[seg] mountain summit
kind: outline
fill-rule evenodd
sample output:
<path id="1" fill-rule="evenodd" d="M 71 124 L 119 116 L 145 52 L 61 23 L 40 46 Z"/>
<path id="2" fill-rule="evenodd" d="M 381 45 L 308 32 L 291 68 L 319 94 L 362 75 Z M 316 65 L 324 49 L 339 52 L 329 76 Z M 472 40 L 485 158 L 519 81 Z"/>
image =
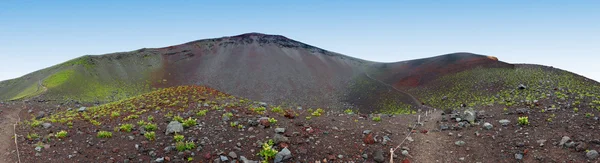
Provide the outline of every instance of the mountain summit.
<path id="1" fill-rule="evenodd" d="M 194 41 L 178 45 L 161 48 L 146 48 L 134 51 L 94 56 L 85 56 L 51 67 L 28 74 L 20 78 L 0 82 L 0 99 L 9 100 L 37 97 L 46 100 L 71 100 L 81 102 L 95 102 L 99 103 L 113 101 L 140 94 L 154 89 L 182 85 L 202 85 L 211 87 L 233 95 L 260 101 L 308 106 L 315 106 L 336 108 L 357 107 L 366 112 L 381 111 L 397 105 L 406 108 L 420 105 L 420 100 L 408 94 L 404 90 L 424 84 L 446 74 L 455 73 L 479 67 L 497 67 L 510 68 L 514 66 L 486 56 L 467 53 L 457 53 L 422 59 L 390 63 L 378 63 L 355 58 L 332 52 L 278 35 L 270 35 L 258 33 L 247 33 L 241 35 Z"/>

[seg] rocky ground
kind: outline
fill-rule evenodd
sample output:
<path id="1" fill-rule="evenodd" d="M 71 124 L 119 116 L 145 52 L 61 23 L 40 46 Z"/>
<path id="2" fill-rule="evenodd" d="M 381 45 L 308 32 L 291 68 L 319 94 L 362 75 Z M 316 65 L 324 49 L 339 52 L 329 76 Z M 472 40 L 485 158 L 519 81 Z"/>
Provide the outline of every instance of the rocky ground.
<path id="1" fill-rule="evenodd" d="M 97 118 L 103 124 L 95 125 L 75 119 L 71 128 L 65 123 L 46 121 L 34 127 L 30 120 L 21 122 L 17 127 L 17 137 L 21 162 L 233 162 L 251 163 L 265 160 L 258 154 L 265 150 L 265 142 L 273 141 L 268 147 L 275 150 L 268 162 L 405 162 L 598 162 L 598 151 L 600 147 L 599 117 L 593 114 L 597 110 L 585 107 L 575 109 L 572 103 L 548 100 L 535 101 L 535 105 L 507 107 L 501 106 L 466 107 L 445 111 L 425 106 L 421 107 L 416 114 L 404 115 L 385 115 L 327 111 L 298 107 L 275 111 L 276 106 L 260 103 L 251 104 L 267 108 L 262 115 L 247 107 L 229 107 L 213 110 L 215 103 L 204 103 L 192 106 L 209 111 L 204 115 L 197 115 L 194 110 L 174 112 L 184 119 L 192 118 L 196 124 L 184 127 L 184 123 L 164 115 L 169 114 L 160 110 L 145 112 L 134 120 L 124 121 L 117 118 Z M 78 115 L 92 111 L 84 104 L 63 104 L 41 101 L 1 103 L 1 133 L 3 162 L 17 162 L 11 128 L 16 116 L 25 119 L 47 119 L 67 110 Z M 141 120 L 158 125 L 153 139 L 147 138 L 151 130 L 139 125 Z M 136 124 L 129 132 L 114 128 L 126 123 Z M 100 131 L 112 132 L 110 137 L 99 137 Z M 182 142 L 195 144 L 189 148 L 179 148 Z M 183 135 L 182 140 L 176 140 L 174 135 Z M 68 133 L 59 138 L 59 130 Z M 526 122 L 521 117 L 528 117 Z M 389 149 L 395 149 L 393 154 Z"/>

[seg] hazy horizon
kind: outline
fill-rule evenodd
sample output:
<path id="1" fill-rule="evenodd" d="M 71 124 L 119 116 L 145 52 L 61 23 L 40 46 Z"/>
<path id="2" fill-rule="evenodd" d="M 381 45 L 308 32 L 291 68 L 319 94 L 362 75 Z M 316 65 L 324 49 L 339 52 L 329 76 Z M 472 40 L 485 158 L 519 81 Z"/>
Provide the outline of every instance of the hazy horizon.
<path id="1" fill-rule="evenodd" d="M 600 77 L 600 64 L 595 63 L 600 59 L 600 22 L 595 20 L 600 16 L 600 2 L 590 1 L 574 1 L 570 2 L 554 1 L 532 2 L 512 1 L 490 2 L 471 1 L 449 2 L 380 2 L 376 3 L 337 1 L 269 2 L 192 2 L 180 1 L 158 2 L 133 1 L 123 2 L 32 2 L 8 1 L 0 5 L 0 59 L 0 81 L 15 78 L 84 55 L 95 55 L 136 50 L 142 48 L 154 48 L 174 45 L 196 40 L 236 35 L 252 32 L 282 35 L 323 49 L 366 60 L 381 62 L 394 62 L 428 57 L 457 52 L 467 52 L 498 57 L 502 61 L 513 63 L 525 63 L 546 65 L 570 71 L 598 81 Z"/>

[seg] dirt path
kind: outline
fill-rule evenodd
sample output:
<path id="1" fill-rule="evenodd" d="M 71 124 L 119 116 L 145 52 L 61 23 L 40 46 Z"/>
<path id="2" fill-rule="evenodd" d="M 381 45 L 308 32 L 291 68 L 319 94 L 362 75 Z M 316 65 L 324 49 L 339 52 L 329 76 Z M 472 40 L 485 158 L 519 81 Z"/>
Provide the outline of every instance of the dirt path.
<path id="1" fill-rule="evenodd" d="M 423 125 L 418 128 L 419 132 L 426 130 L 428 131 L 427 134 L 420 133 L 413 136 L 415 140 L 412 151 L 415 151 L 411 153 L 412 157 L 411 161 L 416 162 L 426 162 L 430 163 L 441 162 L 451 162 L 454 160 L 447 160 L 447 156 L 452 154 L 447 152 L 451 150 L 443 150 L 448 149 L 448 145 L 452 145 L 452 143 L 449 136 L 444 134 L 439 131 L 438 122 L 443 117 L 441 116 L 442 110 L 436 109 L 438 110 L 434 111 L 426 117 L 424 119 Z"/>
<path id="2" fill-rule="evenodd" d="M 0 162 L 4 163 L 8 163 L 17 162 L 17 159 L 14 138 L 14 125 L 19 119 L 19 113 L 22 108 L 20 107 L 15 107 L 16 105 L 8 106 L 3 104 L 0 108 L 2 111 L 0 114 L 0 153 L 1 157 Z"/>
<path id="3" fill-rule="evenodd" d="M 421 101 L 416 98 L 411 94 L 396 88 L 397 87 L 395 87 L 384 82 L 379 80 L 372 77 L 366 72 L 364 72 L 367 77 L 371 79 L 381 83 L 389 87 L 390 87 L 399 92 L 407 95 L 411 97 L 413 101 L 416 105 L 420 105 L 421 103 Z"/>

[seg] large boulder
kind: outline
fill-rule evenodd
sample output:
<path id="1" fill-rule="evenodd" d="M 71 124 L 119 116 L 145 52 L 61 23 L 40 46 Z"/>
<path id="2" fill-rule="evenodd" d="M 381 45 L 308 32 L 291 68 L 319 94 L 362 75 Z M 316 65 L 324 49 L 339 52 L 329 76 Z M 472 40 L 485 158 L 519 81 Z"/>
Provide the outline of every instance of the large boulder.
<path id="1" fill-rule="evenodd" d="M 180 122 L 176 121 L 172 121 L 168 124 L 165 134 L 168 134 L 166 135 L 173 133 L 179 133 L 183 132 L 183 126 Z"/>

